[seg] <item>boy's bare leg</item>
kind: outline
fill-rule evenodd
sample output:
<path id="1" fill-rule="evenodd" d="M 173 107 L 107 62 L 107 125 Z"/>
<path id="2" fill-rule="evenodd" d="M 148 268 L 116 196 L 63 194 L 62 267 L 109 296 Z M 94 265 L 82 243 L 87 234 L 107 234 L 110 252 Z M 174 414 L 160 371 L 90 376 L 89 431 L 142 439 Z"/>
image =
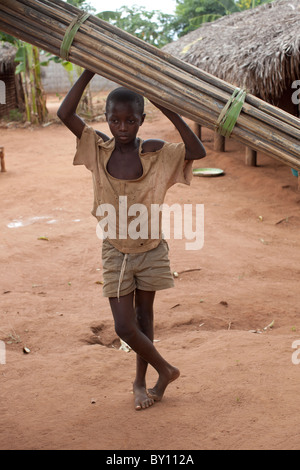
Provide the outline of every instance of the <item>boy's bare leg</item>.
<path id="1" fill-rule="evenodd" d="M 153 305 L 155 296 L 155 292 L 148 292 L 137 289 L 135 295 L 135 307 L 137 323 L 139 328 L 151 341 L 153 344 L 154 335 L 153 312 Z M 148 364 L 141 356 L 137 355 L 136 360 L 136 377 L 133 386 L 135 397 L 135 404 L 136 410 L 145 409 L 154 404 L 154 400 L 148 396 L 146 385 L 146 375 Z"/>
<path id="2" fill-rule="evenodd" d="M 136 310 L 138 325 L 143 333 L 153 342 L 154 338 L 154 321 L 153 306 L 155 294 L 157 292 L 149 292 L 136 289 Z M 146 375 L 148 364 L 144 359 L 137 355 L 137 373 L 136 380 L 134 383 L 134 390 L 137 385 L 137 390 L 136 397 L 139 398 L 139 394 L 142 399 L 146 393 L 148 399 L 151 399 L 151 406 L 156 401 L 160 401 L 162 398 L 166 387 L 164 382 L 159 380 L 154 388 L 146 390 Z M 146 406 L 142 406 L 142 408 L 148 407 L 148 401 Z M 174 381 L 177 377 L 175 375 Z"/>
<path id="3" fill-rule="evenodd" d="M 115 323 L 115 329 L 118 336 L 124 341 L 147 363 L 151 364 L 157 371 L 159 375 L 159 379 L 154 389 L 154 395 L 149 398 L 160 401 L 168 385 L 179 377 L 180 373 L 178 369 L 169 364 L 158 352 L 151 341 L 139 328 L 136 319 L 136 314 L 134 306 L 134 294 L 133 292 L 125 296 L 120 297 L 119 302 L 117 298 L 110 298 L 110 303 Z"/>

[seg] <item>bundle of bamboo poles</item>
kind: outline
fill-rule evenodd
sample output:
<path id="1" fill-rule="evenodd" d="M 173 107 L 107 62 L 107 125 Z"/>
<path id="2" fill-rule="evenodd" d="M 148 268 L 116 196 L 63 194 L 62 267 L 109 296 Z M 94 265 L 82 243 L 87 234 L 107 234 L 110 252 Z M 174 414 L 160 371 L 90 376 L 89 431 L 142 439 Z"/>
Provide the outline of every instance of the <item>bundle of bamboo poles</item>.
<path id="1" fill-rule="evenodd" d="M 235 87 L 158 49 L 94 16 L 89 16 L 78 30 L 69 51 L 70 61 L 138 92 L 150 99 L 206 127 L 214 130 L 220 113 L 235 90 Z M 294 168 L 300 170 L 300 120 L 293 116 L 253 96 L 248 94 L 237 122 L 231 136 L 254 150 L 261 151 Z M 0 30 L 39 47 L 57 56 L 61 55 L 61 46 L 69 25 L 77 18 L 81 11 L 69 4 L 60 0 L 0 0 Z"/>

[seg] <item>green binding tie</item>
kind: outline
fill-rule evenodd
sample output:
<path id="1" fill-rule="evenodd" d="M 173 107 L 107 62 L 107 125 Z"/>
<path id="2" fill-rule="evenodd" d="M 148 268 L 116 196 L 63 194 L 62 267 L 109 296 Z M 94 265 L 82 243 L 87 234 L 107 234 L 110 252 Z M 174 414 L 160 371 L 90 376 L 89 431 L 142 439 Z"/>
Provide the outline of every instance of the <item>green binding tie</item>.
<path id="1" fill-rule="evenodd" d="M 245 101 L 246 95 L 246 91 L 239 88 L 236 89 L 222 111 L 218 119 L 216 124 L 216 128 L 218 133 L 225 137 L 230 137 L 233 130 L 236 124 L 241 112 Z"/>
<path id="2" fill-rule="evenodd" d="M 80 27 L 87 19 L 90 15 L 90 14 L 85 12 L 81 12 L 70 24 L 67 29 L 61 46 L 60 53 L 61 58 L 68 61 L 69 57 L 70 49 L 74 40 L 76 34 Z"/>

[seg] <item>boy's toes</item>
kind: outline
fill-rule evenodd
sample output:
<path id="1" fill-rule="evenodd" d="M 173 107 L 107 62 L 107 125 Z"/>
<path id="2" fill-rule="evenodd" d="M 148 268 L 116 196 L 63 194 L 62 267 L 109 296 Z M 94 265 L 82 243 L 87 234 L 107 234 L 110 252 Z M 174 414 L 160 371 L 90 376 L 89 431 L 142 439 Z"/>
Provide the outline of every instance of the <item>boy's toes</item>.
<path id="1" fill-rule="evenodd" d="M 135 390 L 135 407 L 136 411 L 140 411 L 140 410 L 149 408 L 150 407 L 154 404 L 154 400 L 150 397 L 148 397 L 148 396 L 145 389 L 141 390 Z"/>
<path id="2" fill-rule="evenodd" d="M 136 399 L 135 406 L 136 411 L 140 411 L 140 410 L 149 408 L 150 407 L 154 404 L 154 400 L 153 400 L 149 398 L 148 399 L 142 402 L 141 403 L 138 399 L 137 401 Z"/>

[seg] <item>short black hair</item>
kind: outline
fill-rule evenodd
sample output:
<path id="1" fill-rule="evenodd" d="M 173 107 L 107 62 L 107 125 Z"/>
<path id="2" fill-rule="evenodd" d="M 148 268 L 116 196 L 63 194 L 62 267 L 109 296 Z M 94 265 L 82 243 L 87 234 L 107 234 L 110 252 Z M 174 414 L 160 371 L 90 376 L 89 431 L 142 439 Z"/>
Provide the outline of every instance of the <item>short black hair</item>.
<path id="1" fill-rule="evenodd" d="M 138 111 L 141 115 L 144 114 L 144 107 L 145 105 L 143 96 L 139 94 L 124 87 L 120 87 L 113 90 L 108 96 L 106 102 L 106 112 L 107 114 L 111 105 L 117 102 L 126 103 L 130 103 L 136 105 Z"/>

